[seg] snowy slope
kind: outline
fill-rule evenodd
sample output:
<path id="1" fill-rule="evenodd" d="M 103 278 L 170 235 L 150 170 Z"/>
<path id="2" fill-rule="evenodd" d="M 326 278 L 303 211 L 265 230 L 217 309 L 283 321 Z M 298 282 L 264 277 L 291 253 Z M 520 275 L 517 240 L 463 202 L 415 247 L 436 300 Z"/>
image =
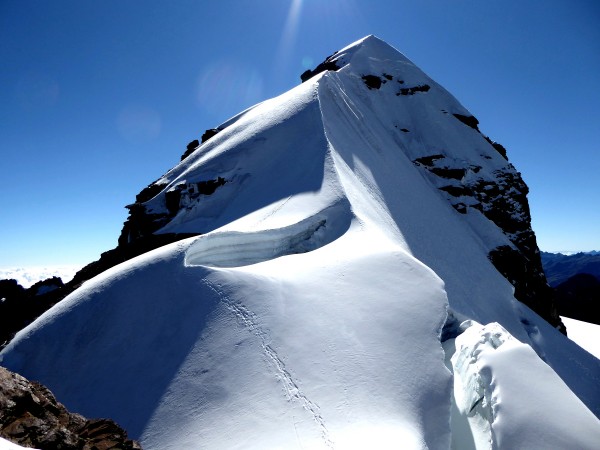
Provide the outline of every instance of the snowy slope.
<path id="1" fill-rule="evenodd" d="M 508 234 L 484 214 L 487 204 L 463 209 L 439 187 L 492 180 L 515 170 L 483 136 L 451 115 L 471 116 L 453 97 L 394 49 L 372 35 L 343 49 L 334 56 L 338 70 L 319 73 L 287 93 L 250 108 L 219 127 L 221 131 L 152 185 L 153 197 L 143 200 L 143 213 L 160 225 L 156 233 L 193 232 L 205 234 L 166 246 L 115 267 L 89 281 L 23 331 L 0 354 L 1 364 L 48 385 L 65 406 L 89 416 L 110 416 L 119 422 L 148 449 L 213 448 L 511 448 L 522 437 L 528 448 L 546 448 L 551 438 L 538 438 L 541 430 L 553 430 L 548 436 L 560 435 L 560 448 L 591 448 L 589 443 L 600 442 L 600 423 L 590 410 L 600 415 L 600 363 L 515 299 L 512 286 L 487 258 L 492 249 L 522 242 L 520 229 Z M 433 155 L 444 155 L 429 166 L 414 161 Z M 555 396 L 562 408 L 547 409 L 549 393 Z M 454 175 L 458 167 L 462 178 L 444 178 L 443 185 L 437 173 Z M 517 203 L 510 211 L 515 217 L 522 213 Z M 474 196 L 456 196 L 463 205 Z M 366 77 L 378 73 L 380 85 Z M 547 412 L 535 415 L 536 404 Z M 128 239 L 136 238 L 132 223 Z"/>
<path id="2" fill-rule="evenodd" d="M 569 332 L 568 337 L 584 349 L 598 358 L 600 358 L 600 325 L 586 322 L 566 317 L 562 317 L 563 322 L 567 325 Z"/>
<path id="3" fill-rule="evenodd" d="M 15 444 L 0 437 L 0 450 L 20 450 L 26 448 L 16 444 Z"/>

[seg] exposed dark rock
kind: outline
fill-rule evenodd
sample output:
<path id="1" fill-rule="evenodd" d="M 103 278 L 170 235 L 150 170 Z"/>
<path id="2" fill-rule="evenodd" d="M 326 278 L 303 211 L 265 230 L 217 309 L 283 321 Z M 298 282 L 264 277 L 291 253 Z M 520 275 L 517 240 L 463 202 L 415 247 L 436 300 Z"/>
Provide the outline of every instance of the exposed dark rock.
<path id="1" fill-rule="evenodd" d="M 461 214 L 466 214 L 467 212 L 467 206 L 463 203 L 455 203 L 457 204 L 452 204 L 455 210 Z"/>
<path id="2" fill-rule="evenodd" d="M 522 179 L 520 174 L 510 166 L 508 170 L 494 172 L 496 183 L 481 180 L 472 184 L 473 195 L 482 207 L 481 212 L 504 231 L 516 248 L 502 247 L 491 252 L 490 259 L 496 267 L 515 286 L 515 297 L 527 305 L 554 326 L 564 331 L 564 326 L 560 320 L 554 294 L 547 282 L 542 266 L 540 255 L 535 236 L 531 226 L 531 217 L 527 199 L 528 188 Z"/>
<path id="3" fill-rule="evenodd" d="M 403 88 L 396 94 L 397 96 L 402 95 L 413 95 L 418 92 L 427 92 L 430 90 L 430 86 L 426 84 L 422 85 L 418 85 L 410 88 Z"/>
<path id="4" fill-rule="evenodd" d="M 447 185 L 447 186 L 440 187 L 439 189 L 446 192 L 455 197 L 466 196 L 471 196 L 472 194 L 472 190 L 468 187 L 464 186 L 460 185 L 462 186 Z"/>
<path id="5" fill-rule="evenodd" d="M 490 174 L 481 172 L 482 166 L 475 164 L 465 164 L 465 161 L 451 159 L 439 153 L 414 159 L 414 165 L 422 168 L 435 186 L 439 189 L 459 214 L 467 214 L 470 209 L 476 209 L 501 229 L 514 246 L 496 249 L 490 253 L 490 259 L 496 267 L 515 287 L 515 297 L 527 305 L 550 323 L 564 331 L 564 327 L 560 321 L 553 292 L 546 281 L 535 236 L 531 228 L 531 217 L 527 199 L 528 189 L 519 172 L 510 164 Z M 477 121 L 473 116 L 459 116 L 470 126 L 476 126 Z M 466 196 L 470 201 L 463 201 Z"/>
<path id="6" fill-rule="evenodd" d="M 219 176 L 216 180 L 210 180 L 204 181 L 197 183 L 197 190 L 199 194 L 204 195 L 211 195 L 215 192 L 217 188 L 225 184 L 226 180 Z"/>
<path id="7" fill-rule="evenodd" d="M 533 253 L 538 251 L 534 235 L 531 230 L 530 213 L 527 200 L 528 189 L 518 172 L 510 164 L 504 169 L 495 171 L 491 179 L 471 177 L 465 178 L 467 173 L 478 174 L 481 170 L 481 166 L 471 164 L 464 168 L 464 162 L 450 160 L 439 154 L 418 158 L 413 161 L 416 165 L 425 167 L 429 173 L 439 178 L 433 184 L 440 186 L 439 179 L 455 180 L 460 183 L 445 184 L 438 188 L 453 197 L 468 196 L 476 201 L 470 203 L 468 207 L 477 208 L 489 219 L 502 229 L 516 246 L 527 253 L 530 260 L 540 260 Z M 464 206 L 460 205 L 457 210 L 464 213 Z M 452 204 L 457 203 L 450 199 Z"/>
<path id="8" fill-rule="evenodd" d="M 215 192 L 217 188 L 225 184 L 226 180 L 219 176 L 216 180 L 208 180 L 195 183 L 187 183 L 179 184 L 165 192 L 165 200 L 166 206 L 169 212 L 169 219 L 175 216 L 181 207 L 181 200 L 183 195 L 187 195 L 187 197 L 192 199 L 196 198 L 200 195 L 211 195 Z"/>
<path id="9" fill-rule="evenodd" d="M 390 81 L 393 79 L 393 76 L 385 73 L 381 74 L 383 75 L 383 77 Z"/>
<path id="10" fill-rule="evenodd" d="M 544 318 L 553 326 L 558 328 L 561 332 L 566 333 L 564 325 L 560 319 L 556 305 L 554 292 L 547 283 L 544 274 L 541 270 L 541 262 L 528 260 L 525 252 L 506 246 L 501 246 L 490 251 L 489 258 L 496 268 L 515 288 L 515 298 L 528 306 Z"/>
<path id="11" fill-rule="evenodd" d="M 129 211 L 129 216 L 125 222 L 118 240 L 118 246 L 125 246 L 134 241 L 141 238 L 152 234 L 166 224 L 169 219 L 169 215 L 165 213 L 160 214 L 152 213 L 148 213 L 143 203 L 138 202 L 125 206 Z"/>
<path id="12" fill-rule="evenodd" d="M 480 131 L 479 130 L 478 126 L 479 122 L 474 116 L 467 116 L 459 114 L 453 114 L 453 116 L 466 125 L 476 130 L 476 131 Z"/>
<path id="13" fill-rule="evenodd" d="M 63 287 L 64 285 L 61 278 L 55 276 L 41 281 L 39 281 L 30 287 L 29 291 L 33 293 L 33 295 L 39 296 L 52 291 Z"/>
<path id="14" fill-rule="evenodd" d="M 531 231 L 531 225 L 530 212 L 527 200 L 528 188 L 522 179 L 520 173 L 513 170 L 494 171 L 496 180 L 495 184 L 485 180 L 478 180 L 472 184 L 472 188 L 476 197 L 484 206 L 483 213 L 504 231 L 510 233 L 517 233 Z M 514 243 L 519 247 L 521 246 L 518 241 Z"/>
<path id="15" fill-rule="evenodd" d="M 378 77 L 374 75 L 365 75 L 361 77 L 369 89 L 380 89 L 380 88 L 382 84 L 382 80 Z"/>
<path id="16" fill-rule="evenodd" d="M 26 291 L 15 279 L 7 279 L 3 280 L 0 280 L 0 300 L 8 298 L 15 298 L 24 296 Z"/>
<path id="17" fill-rule="evenodd" d="M 508 160 L 507 153 L 507 152 L 504 146 L 503 146 L 499 143 L 491 140 L 489 137 L 485 136 L 484 137 L 492 146 L 504 159 Z"/>
<path id="18" fill-rule="evenodd" d="M 200 144 L 198 140 L 196 139 L 188 143 L 186 147 L 187 151 L 192 151 L 196 149 Z"/>
<path id="19" fill-rule="evenodd" d="M 138 442 L 128 439 L 126 432 L 110 419 L 95 419 L 89 420 L 78 414 L 70 413 L 65 408 L 46 387 L 36 382 L 32 382 L 0 366 L 0 434 L 3 438 L 23 446 L 39 448 L 45 450 L 129 450 L 142 449 Z"/>
<path id="20" fill-rule="evenodd" d="M 492 145 L 500 154 L 504 159 L 508 160 L 506 148 L 500 144 L 496 142 L 493 142 Z"/>
<path id="21" fill-rule="evenodd" d="M 186 150 L 182 155 L 180 160 L 182 161 L 194 152 L 200 145 L 208 140 L 213 137 L 221 131 L 219 128 L 214 128 L 206 130 L 201 137 L 201 142 L 196 139 L 187 144 Z"/>
<path id="22" fill-rule="evenodd" d="M 217 128 L 212 128 L 214 129 L 209 129 L 205 131 L 201 137 L 201 143 L 203 143 L 207 141 L 211 138 L 218 134 L 221 130 Z"/>
<path id="23" fill-rule="evenodd" d="M 0 280 L 0 349 L 4 347 L 17 331 L 23 328 L 48 309 L 63 297 L 64 286 L 58 287 L 47 291 L 37 289 L 45 284 L 40 282 L 26 290 L 14 280 Z M 55 285 L 54 280 L 50 284 Z M 62 280 L 58 279 L 62 283 Z"/>
<path id="24" fill-rule="evenodd" d="M 441 154 L 433 154 L 435 155 L 426 156 L 415 159 L 413 162 L 419 165 L 421 165 L 429 167 L 433 167 L 435 161 L 446 158 L 445 157 L 445 156 Z"/>
<path id="25" fill-rule="evenodd" d="M 182 156 L 181 157 L 181 162 L 185 159 L 199 147 L 200 143 L 197 139 L 192 141 L 187 145 L 186 150 Z"/>
<path id="26" fill-rule="evenodd" d="M 457 316 L 455 312 L 450 309 L 448 309 L 447 317 L 441 331 L 440 340 L 442 343 L 450 339 L 454 339 L 463 333 L 467 329 L 470 327 L 471 323 L 463 317 Z"/>
<path id="27" fill-rule="evenodd" d="M 400 130 L 404 132 L 409 132 L 409 130 L 405 128 L 401 128 Z"/>
<path id="28" fill-rule="evenodd" d="M 157 182 L 154 182 L 143 189 L 140 193 L 136 195 L 136 203 L 143 203 L 153 198 L 167 186 L 164 184 L 157 184 Z"/>
<path id="29" fill-rule="evenodd" d="M 557 286 L 555 290 L 557 299 L 558 308 L 560 315 L 579 320 L 592 323 L 600 324 L 600 280 L 593 275 L 585 273 L 578 273 Z"/>
<path id="30" fill-rule="evenodd" d="M 185 185 L 178 185 L 173 188 L 165 192 L 165 203 L 171 217 L 174 217 L 179 210 L 182 190 L 185 188 Z"/>
<path id="31" fill-rule="evenodd" d="M 224 185 L 226 182 L 225 178 L 219 177 L 214 180 L 208 180 L 195 183 L 184 183 L 176 185 L 164 193 L 164 205 L 167 209 L 167 213 L 154 213 L 148 212 L 145 205 L 137 200 L 143 192 L 149 193 L 142 198 L 147 198 L 151 193 L 156 195 L 164 189 L 165 185 L 160 185 L 156 188 L 149 186 L 144 189 L 136 198 L 136 203 L 127 206 L 130 212 L 129 216 L 125 222 L 118 241 L 118 246 L 123 246 L 142 237 L 151 235 L 168 223 L 177 213 L 180 209 L 184 200 L 187 202 L 195 200 L 201 195 L 212 195 L 218 187 Z"/>
<path id="32" fill-rule="evenodd" d="M 453 179 L 460 180 L 464 177 L 466 173 L 466 169 L 462 168 L 437 167 L 432 167 L 428 169 L 436 175 L 442 178 L 449 179 Z"/>
<path id="33" fill-rule="evenodd" d="M 318 74 L 327 70 L 336 71 L 340 69 L 335 60 L 335 56 L 336 56 L 338 52 L 336 52 L 326 58 L 324 62 L 320 63 L 314 70 L 307 70 L 301 74 L 301 81 L 304 82 L 308 80 Z"/>

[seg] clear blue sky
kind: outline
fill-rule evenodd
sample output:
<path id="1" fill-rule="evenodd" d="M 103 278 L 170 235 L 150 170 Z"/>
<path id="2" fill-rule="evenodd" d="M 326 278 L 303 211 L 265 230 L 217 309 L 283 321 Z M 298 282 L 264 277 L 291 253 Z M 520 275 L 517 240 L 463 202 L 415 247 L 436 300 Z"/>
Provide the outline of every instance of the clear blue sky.
<path id="1" fill-rule="evenodd" d="M 436 1 L 282 0 L 159 1 L 153 0 L 62 0 L 58 1 L 0 0 L 0 139 L 1 161 L 0 196 L 0 265 L 84 264 L 98 258 L 100 253 L 115 246 L 129 204 L 140 190 L 178 162 L 187 143 L 246 107 L 285 91 L 299 83 L 299 75 L 336 50 L 368 34 L 374 34 L 396 47 L 450 92 L 479 119 L 482 131 L 507 147 L 509 157 L 529 186 L 533 223 L 541 250 L 600 250 L 600 3 L 596 0 L 547 1 L 531 0 L 440 0 Z"/>

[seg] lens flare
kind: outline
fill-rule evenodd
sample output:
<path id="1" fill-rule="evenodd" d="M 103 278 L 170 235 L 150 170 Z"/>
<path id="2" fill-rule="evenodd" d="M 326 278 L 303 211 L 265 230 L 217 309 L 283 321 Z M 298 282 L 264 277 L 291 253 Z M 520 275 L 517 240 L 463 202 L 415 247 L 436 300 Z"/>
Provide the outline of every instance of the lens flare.
<path id="1" fill-rule="evenodd" d="M 289 66 L 289 55 L 293 53 L 292 51 L 295 44 L 298 32 L 298 26 L 302 8 L 302 0 L 292 0 L 284 26 L 277 53 L 277 59 L 275 65 L 275 69 L 276 73 L 281 73 L 285 71 L 283 69 Z"/>
<path id="2" fill-rule="evenodd" d="M 131 142 L 136 144 L 148 142 L 154 140 L 159 136 L 161 129 L 161 119 L 159 113 L 155 110 L 146 106 L 134 105 L 128 105 L 119 112 L 116 122 L 117 128 L 122 137 Z"/>
<path id="3" fill-rule="evenodd" d="M 246 66 L 234 61 L 220 60 L 205 67 L 198 77 L 196 87 L 196 96 L 197 106 L 209 113 L 216 119 L 221 120 L 234 114 L 240 110 L 245 109 L 262 100 L 263 94 L 263 79 L 259 72 L 256 68 Z"/>

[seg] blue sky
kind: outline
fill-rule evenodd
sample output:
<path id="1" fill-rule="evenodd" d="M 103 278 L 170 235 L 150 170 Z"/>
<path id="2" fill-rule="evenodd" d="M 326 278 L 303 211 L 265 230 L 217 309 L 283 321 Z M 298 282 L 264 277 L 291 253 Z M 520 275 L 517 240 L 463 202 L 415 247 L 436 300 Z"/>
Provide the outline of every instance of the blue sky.
<path id="1" fill-rule="evenodd" d="M 85 264 L 98 258 L 101 252 L 114 247 L 127 213 L 124 206 L 133 202 L 137 193 L 178 162 L 186 144 L 243 109 L 298 85 L 300 74 L 336 50 L 368 34 L 374 34 L 396 47 L 451 93 L 479 119 L 481 131 L 506 146 L 509 157 L 529 186 L 533 225 L 542 251 L 600 249 L 600 147 L 600 3 L 595 0 L 534 1 L 430 0 L 413 1 L 303 0 L 223 0 L 216 2 L 181 0 L 170 2 L 150 0 L 65 0 L 55 1 L 0 0 L 0 143 L 2 176 L 0 180 L 0 266 L 55 264 Z"/>

